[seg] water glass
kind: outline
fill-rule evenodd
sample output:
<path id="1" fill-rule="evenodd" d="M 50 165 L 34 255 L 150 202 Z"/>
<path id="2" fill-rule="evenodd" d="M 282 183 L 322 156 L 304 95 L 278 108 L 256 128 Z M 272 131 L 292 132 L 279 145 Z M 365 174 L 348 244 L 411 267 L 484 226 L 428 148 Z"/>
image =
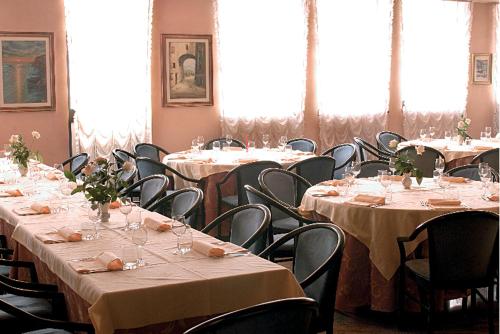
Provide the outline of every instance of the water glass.
<path id="1" fill-rule="evenodd" d="M 128 219 L 128 223 L 129 229 L 134 230 L 140 228 L 140 227 L 142 223 L 142 214 L 141 210 L 137 207 L 134 207 L 129 214 Z"/>
<path id="2" fill-rule="evenodd" d="M 292 145 L 286 144 L 284 147 L 284 151 L 290 153 L 294 150 L 293 149 Z"/>
<path id="3" fill-rule="evenodd" d="M 177 250 L 173 252 L 175 253 L 173 254 L 182 254 L 179 241 L 180 237 L 186 232 L 188 224 L 187 226 L 185 223 L 185 217 L 182 215 L 177 215 L 172 217 L 173 221 L 172 222 L 172 231 L 177 237 Z"/>
<path id="4" fill-rule="evenodd" d="M 222 145 L 222 151 L 227 151 L 229 150 L 229 146 L 230 146 L 227 142 L 223 142 Z"/>
<path id="5" fill-rule="evenodd" d="M 201 152 L 204 146 L 204 137 L 200 135 L 200 136 L 197 137 L 197 140 L 198 150 Z"/>
<path id="6" fill-rule="evenodd" d="M 226 140 L 227 146 L 230 147 L 233 139 L 231 134 L 226 134 L 225 138 Z"/>
<path id="7" fill-rule="evenodd" d="M 445 160 L 440 157 L 435 160 L 435 170 L 439 171 L 441 174 L 444 171 L 445 167 Z"/>
<path id="8" fill-rule="evenodd" d="M 486 136 L 486 132 L 480 132 L 480 139 L 481 141 L 485 141 L 487 140 Z"/>
<path id="9" fill-rule="evenodd" d="M 125 224 L 123 230 L 126 231 L 130 230 L 130 228 L 128 220 L 128 216 L 131 212 L 133 207 L 132 203 L 130 199 L 125 197 L 119 199 L 120 205 L 119 210 L 125 217 Z"/>
<path id="10" fill-rule="evenodd" d="M 361 166 L 360 162 L 356 161 L 352 161 L 350 165 L 350 171 L 354 176 L 355 179 L 360 173 L 361 171 Z"/>
<path id="11" fill-rule="evenodd" d="M 142 256 L 142 249 L 143 247 L 146 243 L 148 239 L 148 232 L 145 226 L 141 226 L 138 228 L 133 230 L 132 233 L 132 241 L 137 247 L 137 265 L 140 266 L 144 266 L 146 263 Z"/>
<path id="12" fill-rule="evenodd" d="M 7 159 L 8 160 L 10 161 L 10 157 L 12 150 L 10 145 L 8 144 L 4 144 L 4 155 Z"/>
<path id="13" fill-rule="evenodd" d="M 431 140 L 432 140 L 436 130 L 435 127 L 431 126 L 432 127 L 429 127 L 428 133 Z"/>
<path id="14" fill-rule="evenodd" d="M 81 229 L 82 239 L 85 240 L 92 240 L 96 239 L 97 234 L 97 230 L 96 225 L 95 223 L 89 220 L 83 220 L 81 223 Z"/>
<path id="15" fill-rule="evenodd" d="M 269 134 L 263 134 L 262 137 L 263 148 L 268 148 L 268 144 L 270 143 L 270 138 Z"/>
<path id="16" fill-rule="evenodd" d="M 221 149 L 221 143 L 218 141 L 214 141 L 212 145 L 213 152 L 214 151 L 220 151 Z"/>
<path id="17" fill-rule="evenodd" d="M 122 258 L 123 266 L 124 270 L 129 270 L 136 269 L 137 267 L 138 254 L 137 253 L 137 247 L 133 245 L 127 245 L 122 247 Z"/>
<path id="18" fill-rule="evenodd" d="M 438 185 L 442 188 L 444 193 L 446 193 L 446 189 L 448 189 L 450 185 L 450 183 L 447 178 L 450 176 L 446 173 L 441 173 L 439 178 L 438 181 Z"/>
<path id="19" fill-rule="evenodd" d="M 470 146 L 472 143 L 472 139 L 468 137 L 468 138 L 465 139 L 464 143 L 466 146 Z"/>
<path id="20" fill-rule="evenodd" d="M 279 151 L 284 151 L 287 141 L 287 137 L 285 136 L 281 136 L 278 142 L 278 148 L 281 150 Z"/>
<path id="21" fill-rule="evenodd" d="M 434 170 L 433 173 L 433 181 L 435 184 L 439 184 L 439 179 L 441 175 L 442 171 L 436 170 Z"/>
<path id="22" fill-rule="evenodd" d="M 427 135 L 427 130 L 425 129 L 420 129 L 420 137 L 422 141 L 424 141 Z"/>
<path id="23" fill-rule="evenodd" d="M 389 168 L 393 176 L 394 174 L 395 176 L 396 170 L 396 164 L 397 158 L 395 157 L 390 157 L 389 160 Z"/>
<path id="24" fill-rule="evenodd" d="M 186 229 L 185 229 L 184 233 L 180 234 L 177 239 L 177 249 L 180 254 L 183 255 L 191 251 L 193 242 L 193 238 L 191 229 L 189 225 L 186 225 Z"/>

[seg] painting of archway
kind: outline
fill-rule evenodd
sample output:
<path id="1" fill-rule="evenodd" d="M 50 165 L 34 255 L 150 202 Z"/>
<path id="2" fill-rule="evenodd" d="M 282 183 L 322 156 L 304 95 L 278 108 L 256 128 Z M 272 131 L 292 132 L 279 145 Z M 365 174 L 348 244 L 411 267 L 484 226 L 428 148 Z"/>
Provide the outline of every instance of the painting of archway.
<path id="1" fill-rule="evenodd" d="M 211 50 L 211 35 L 168 35 L 164 34 L 162 40 L 162 51 L 163 55 L 162 64 L 163 106 L 184 105 L 212 105 L 212 85 Z"/>

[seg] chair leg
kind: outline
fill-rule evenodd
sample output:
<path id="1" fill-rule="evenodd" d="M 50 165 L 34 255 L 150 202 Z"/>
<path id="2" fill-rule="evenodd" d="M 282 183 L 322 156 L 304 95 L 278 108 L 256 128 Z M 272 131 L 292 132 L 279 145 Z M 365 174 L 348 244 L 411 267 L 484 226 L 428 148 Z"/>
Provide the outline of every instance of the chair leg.
<path id="1" fill-rule="evenodd" d="M 488 330 L 490 334 L 494 334 L 495 333 L 494 328 L 494 315 L 495 317 L 494 310 L 494 299 L 493 301 L 494 295 L 494 286 L 495 285 L 491 284 L 488 287 Z"/>
<path id="2" fill-rule="evenodd" d="M 399 271 L 399 279 L 398 300 L 398 309 L 397 313 L 398 329 L 400 330 L 404 330 L 405 328 L 405 320 L 404 322 L 405 312 L 404 308 L 405 300 L 405 271 L 403 266 Z"/>

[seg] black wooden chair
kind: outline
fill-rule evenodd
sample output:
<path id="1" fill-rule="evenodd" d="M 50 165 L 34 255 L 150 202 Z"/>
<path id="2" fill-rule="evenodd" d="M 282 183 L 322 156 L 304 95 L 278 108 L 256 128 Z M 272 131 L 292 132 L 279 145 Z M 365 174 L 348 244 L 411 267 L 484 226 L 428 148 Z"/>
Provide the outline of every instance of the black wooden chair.
<path id="1" fill-rule="evenodd" d="M 422 171 L 424 177 L 433 177 L 433 173 L 435 166 L 436 159 L 440 158 L 446 162 L 444 155 L 439 151 L 431 147 L 425 146 L 424 151 L 421 155 L 417 154 L 416 150 L 416 146 L 408 146 L 403 148 L 402 148 L 396 152 L 396 156 L 397 155 L 403 154 L 408 156 L 410 160 L 414 161 L 414 166 Z"/>
<path id="2" fill-rule="evenodd" d="M 120 170 L 122 168 L 124 163 L 127 161 L 132 162 L 135 166 L 135 155 L 125 150 L 121 149 L 115 149 L 111 152 L 115 160 L 117 166 Z"/>
<path id="3" fill-rule="evenodd" d="M 319 156 L 317 157 L 312 157 L 295 163 L 289 166 L 287 170 L 291 171 L 302 177 L 307 180 L 310 184 L 314 185 L 327 180 L 333 180 L 336 162 L 334 158 L 330 156 Z M 299 184 L 299 196 L 301 199 L 306 189 L 302 184 Z"/>
<path id="4" fill-rule="evenodd" d="M 390 143 L 393 139 L 399 143 L 408 140 L 401 135 L 397 133 L 388 131 L 381 131 L 376 134 L 376 137 L 377 147 L 379 150 L 387 152 L 392 154 L 396 152 L 397 148 L 398 147 L 392 147 L 391 148 Z"/>
<path id="5" fill-rule="evenodd" d="M 286 144 L 291 145 L 293 150 L 297 150 L 301 151 L 306 152 L 316 153 L 317 147 L 317 145 L 315 141 L 311 139 L 305 138 L 293 138 L 295 139 L 288 140 Z"/>
<path id="6" fill-rule="evenodd" d="M 344 174 L 344 170 L 346 166 L 350 164 L 352 161 L 356 160 L 356 145 L 349 143 L 344 143 L 346 144 L 341 144 L 333 147 L 322 153 L 323 156 L 331 156 L 335 159 L 336 163 L 334 173 L 334 179 L 342 179 L 342 174 Z"/>
<path id="7" fill-rule="evenodd" d="M 261 257 L 267 258 L 271 257 L 274 251 L 278 249 L 287 242 L 294 240 L 293 272 L 307 296 L 317 301 L 319 305 L 319 315 L 315 323 L 315 331 L 325 331 L 329 334 L 333 334 L 334 312 L 337 284 L 339 274 L 345 239 L 343 231 L 335 225 L 330 223 L 318 223 L 304 226 L 288 233 L 273 243 L 260 254 Z"/>
<path id="8" fill-rule="evenodd" d="M 472 164 L 478 164 L 481 162 L 487 162 L 490 167 L 495 170 L 496 173 L 499 173 L 499 150 L 500 149 L 496 148 L 481 153 L 474 157 L 471 163 Z"/>
<path id="9" fill-rule="evenodd" d="M 87 153 L 81 153 L 76 155 L 75 155 L 67 159 L 61 163 L 64 167 L 65 166 L 69 164 L 69 170 L 76 176 L 78 176 L 83 168 L 86 166 L 89 160 L 89 157 Z"/>
<path id="10" fill-rule="evenodd" d="M 435 302 L 436 290 L 461 290 L 465 292 L 468 288 L 474 290 L 483 287 L 488 287 L 488 318 L 489 332 L 494 333 L 493 319 L 494 315 L 493 304 L 493 292 L 494 280 L 498 267 L 498 238 L 499 218 L 498 214 L 484 211 L 462 211 L 443 215 L 433 218 L 419 225 L 409 237 L 397 237 L 400 254 L 399 307 L 399 322 L 401 326 L 405 323 L 404 315 L 406 276 L 414 281 L 419 289 L 419 301 L 422 309 L 427 316 L 428 331 L 432 329 L 435 310 Z M 429 254 L 428 258 L 411 259 L 406 256 L 405 243 L 414 241 L 422 232 L 427 232 L 428 240 Z M 416 301 L 415 297 L 409 296 L 412 300 Z"/>
<path id="11" fill-rule="evenodd" d="M 142 208 L 147 208 L 153 203 L 161 197 L 165 195 L 168 184 L 168 180 L 166 176 L 157 174 L 158 175 L 152 175 L 141 179 L 125 189 L 121 190 L 119 194 L 120 197 L 125 196 L 130 196 L 131 192 L 135 191 L 139 186 L 140 190 L 139 206 Z"/>
<path id="12" fill-rule="evenodd" d="M 170 154 L 167 150 L 157 145 L 149 143 L 140 143 L 136 145 L 134 149 L 134 153 L 136 157 L 147 157 L 154 160 L 158 161 L 162 161 L 160 159 L 160 154 L 162 154 L 166 155 Z"/>
<path id="13" fill-rule="evenodd" d="M 213 148 L 213 144 L 214 142 L 218 142 L 220 143 L 220 147 L 222 150 L 223 144 L 227 143 L 225 138 L 216 138 L 210 140 L 204 145 L 204 149 L 207 150 L 212 150 Z M 245 144 L 238 140 L 233 138 L 230 145 L 228 146 L 233 147 L 235 147 L 246 148 Z"/>
<path id="14" fill-rule="evenodd" d="M 318 313 L 318 306 L 316 302 L 309 298 L 291 298 L 268 302 L 224 314 L 208 320 L 184 332 L 184 334 L 199 334 L 248 333 L 271 334 L 279 334 L 283 333 L 292 334 L 304 334 L 313 333 L 312 329 L 312 325 Z"/>
<path id="15" fill-rule="evenodd" d="M 355 177 L 360 178 L 365 178 L 378 176 L 378 171 L 380 170 L 384 170 L 389 171 L 389 165 L 388 161 L 378 160 L 367 160 L 369 161 L 365 161 L 361 162 L 360 167 L 360 173 Z"/>
<path id="16" fill-rule="evenodd" d="M 358 161 L 362 162 L 372 160 L 368 155 L 372 155 L 377 160 L 388 160 L 392 155 L 392 153 L 380 150 L 376 147 L 371 144 L 367 141 L 363 139 L 358 137 L 354 137 L 354 144 L 356 145 L 356 149 L 358 157 Z"/>

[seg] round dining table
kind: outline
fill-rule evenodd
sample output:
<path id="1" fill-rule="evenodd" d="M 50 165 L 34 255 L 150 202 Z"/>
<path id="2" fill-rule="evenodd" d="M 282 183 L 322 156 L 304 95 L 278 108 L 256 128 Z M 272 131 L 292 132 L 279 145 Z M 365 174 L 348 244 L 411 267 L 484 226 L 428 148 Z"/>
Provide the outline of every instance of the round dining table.
<path id="1" fill-rule="evenodd" d="M 462 183 L 450 182 L 448 188 L 442 188 L 431 178 L 424 178 L 422 184 L 418 186 L 414 177 L 411 189 L 405 189 L 400 181 L 392 181 L 387 196 L 377 178 L 356 179 L 354 185 L 348 189 L 347 194 L 343 194 L 345 187 L 341 189 L 327 185 L 317 185 L 308 189 L 303 198 L 301 208 L 306 211 L 313 211 L 327 218 L 346 232 L 346 241 L 337 292 L 336 308 L 340 310 L 351 311 L 360 306 L 369 306 L 372 310 L 391 312 L 396 309 L 396 300 L 397 273 L 400 261 L 396 238 L 400 236 L 409 236 L 418 225 L 434 217 L 450 212 L 465 210 L 485 210 L 499 213 L 499 203 L 482 197 L 482 186 L 481 182 L 457 178 L 450 181 L 467 181 Z M 386 204 L 354 201 L 357 195 L 379 196 Z M 434 206 L 428 203 L 442 199 L 447 200 L 452 197 L 459 200 L 452 205 Z M 408 254 L 412 253 L 427 236 L 423 234 L 416 241 L 408 245 L 407 250 Z M 498 193 L 498 183 L 494 183 L 489 190 Z M 336 192 L 328 192 L 335 189 L 343 195 L 327 196 Z"/>

